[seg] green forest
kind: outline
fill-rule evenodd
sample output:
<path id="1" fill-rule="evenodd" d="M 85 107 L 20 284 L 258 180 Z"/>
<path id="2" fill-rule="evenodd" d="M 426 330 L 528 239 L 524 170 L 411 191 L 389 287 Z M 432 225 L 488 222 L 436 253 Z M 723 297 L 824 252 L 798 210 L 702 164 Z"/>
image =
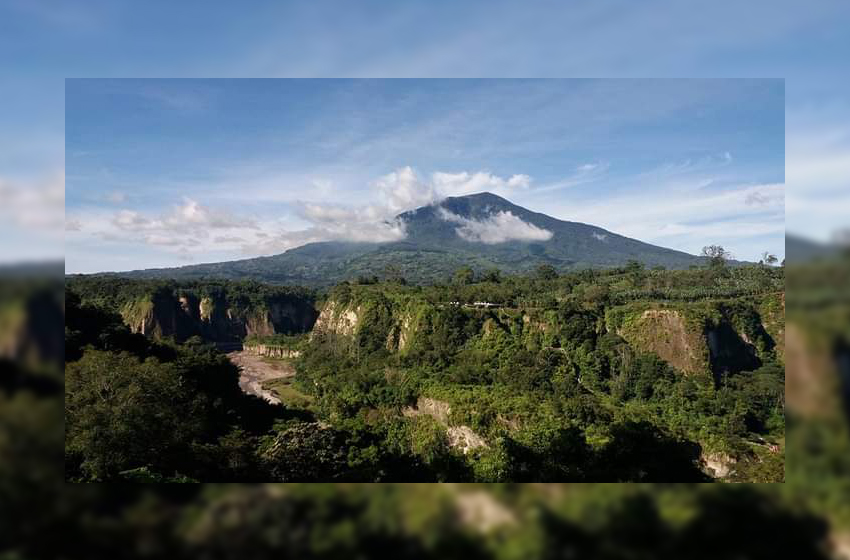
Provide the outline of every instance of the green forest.
<path id="1" fill-rule="evenodd" d="M 784 327 L 784 269 L 764 266 L 707 266 L 683 271 L 651 270 L 633 262 L 621 268 L 561 274 L 545 265 L 529 276 L 460 269 L 444 284 L 413 286 L 391 271 L 381 277 L 360 277 L 322 292 L 224 281 L 181 283 L 90 277 L 66 281 L 66 478 L 71 481 L 474 481 L 478 482 L 599 481 L 685 482 L 718 479 L 704 465 L 719 463 L 727 480 L 773 482 L 784 478 L 784 370 L 778 334 Z M 275 406 L 238 389 L 239 370 L 203 336 L 146 336 L 131 332 L 120 312 L 128 303 L 158 293 L 208 295 L 214 289 L 227 301 L 264 309 L 277 290 L 315 306 L 321 313 L 311 331 L 250 334 L 245 341 L 284 344 L 301 349 L 287 393 L 298 396 Z M 662 359 L 668 344 L 682 344 L 694 355 L 686 364 Z M 681 341 L 665 341 L 671 326 L 655 319 L 673 320 Z"/>

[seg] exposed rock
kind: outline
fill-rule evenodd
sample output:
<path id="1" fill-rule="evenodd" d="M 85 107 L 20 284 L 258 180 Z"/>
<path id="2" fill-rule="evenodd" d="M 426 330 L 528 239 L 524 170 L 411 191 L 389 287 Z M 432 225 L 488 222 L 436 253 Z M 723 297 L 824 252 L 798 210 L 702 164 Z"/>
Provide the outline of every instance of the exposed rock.
<path id="1" fill-rule="evenodd" d="M 483 490 L 461 492 L 457 494 L 455 502 L 460 520 L 462 524 L 484 533 L 490 532 L 500 527 L 515 524 L 517 520 L 515 514 L 493 496 L 491 492 Z"/>
<path id="2" fill-rule="evenodd" d="M 678 309 L 660 308 L 647 309 L 618 326 L 617 333 L 637 350 L 653 353 L 680 371 L 691 375 L 713 374 L 716 379 L 724 374 L 757 369 L 762 363 L 752 337 L 757 337 L 761 348 L 773 345 L 771 339 L 759 326 L 754 333 L 747 333 L 736 329 L 722 306 L 717 306 L 710 317 L 690 314 Z M 749 317 L 753 310 L 746 310 L 744 316 Z"/>
<path id="3" fill-rule="evenodd" d="M 636 320 L 620 329 L 618 333 L 632 345 L 641 350 L 654 353 L 674 367 L 686 373 L 693 374 L 706 373 L 710 368 L 708 347 L 703 332 L 689 327 L 679 311 L 668 309 L 648 309 Z"/>
<path id="4" fill-rule="evenodd" d="M 839 378 L 835 362 L 831 359 L 829 346 L 818 347 L 815 343 L 820 338 L 812 336 L 794 322 L 787 326 L 785 339 L 786 349 L 786 395 L 788 408 L 797 415 L 806 418 L 821 418 L 835 416 L 842 408 Z"/>
<path id="5" fill-rule="evenodd" d="M 296 297 L 280 298 L 263 303 L 244 306 L 228 305 L 223 299 L 209 297 L 199 298 L 193 294 L 184 292 L 178 296 L 168 292 L 159 292 L 125 304 L 121 311 L 124 321 L 132 331 L 154 337 L 173 337 L 181 341 L 193 336 L 199 336 L 207 340 L 219 342 L 231 342 L 240 341 L 251 335 L 263 336 L 279 333 L 305 332 L 312 328 L 318 314 L 310 302 Z"/>
<path id="6" fill-rule="evenodd" d="M 839 533 L 835 534 L 830 538 L 833 557 L 837 560 L 850 560 L 850 534 L 846 533 Z"/>
<path id="7" fill-rule="evenodd" d="M 407 417 L 414 417 L 422 415 L 430 416 L 446 427 L 446 432 L 450 447 L 460 449 L 465 455 L 472 450 L 488 447 L 486 441 L 469 427 L 464 425 L 454 426 L 450 425 L 451 408 L 449 403 L 426 397 L 419 397 L 416 407 L 407 407 L 402 410 L 402 414 Z"/>
<path id="8" fill-rule="evenodd" d="M 447 434 L 450 446 L 459 449 L 465 454 L 473 450 L 480 448 L 487 448 L 488 446 L 484 439 L 480 436 L 474 433 L 472 429 L 467 426 L 462 425 L 460 426 L 451 426 L 447 428 Z"/>
<path id="9" fill-rule="evenodd" d="M 737 463 L 736 459 L 725 453 L 719 452 L 713 453 L 705 453 L 701 456 L 700 461 L 704 472 L 710 476 L 717 479 L 723 479 L 732 474 L 734 468 Z"/>
<path id="10" fill-rule="evenodd" d="M 423 414 L 428 415 L 432 417 L 444 425 L 448 425 L 451 408 L 449 403 L 426 397 L 419 397 L 416 408 L 411 407 L 407 407 L 402 411 L 405 416 L 411 417 Z"/>
<path id="11" fill-rule="evenodd" d="M 410 314 L 406 314 L 403 318 L 400 327 L 397 347 L 398 351 L 403 352 L 409 347 L 414 329 L 414 319 Z"/>
<path id="12" fill-rule="evenodd" d="M 350 308 L 333 301 L 328 301 L 317 318 L 313 327 L 313 334 L 333 334 L 345 336 L 354 336 L 359 323 L 359 309 L 355 308 Z"/>
<path id="13" fill-rule="evenodd" d="M 293 350 L 280 345 L 260 344 L 244 345 L 244 350 L 260 356 L 276 358 L 295 358 L 300 356 L 301 352 L 297 350 Z"/>

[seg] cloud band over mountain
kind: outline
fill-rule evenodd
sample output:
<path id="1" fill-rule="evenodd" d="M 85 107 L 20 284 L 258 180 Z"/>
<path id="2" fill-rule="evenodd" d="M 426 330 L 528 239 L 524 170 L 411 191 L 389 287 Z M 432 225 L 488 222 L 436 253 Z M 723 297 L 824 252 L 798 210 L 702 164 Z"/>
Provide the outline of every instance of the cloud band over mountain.
<path id="1" fill-rule="evenodd" d="M 439 215 L 443 220 L 459 225 L 455 230 L 458 236 L 469 242 L 479 242 L 487 244 L 496 244 L 511 241 L 546 241 L 552 238 L 552 232 L 524 221 L 509 211 L 499 211 L 484 219 L 480 220 L 469 219 L 440 208 Z"/>

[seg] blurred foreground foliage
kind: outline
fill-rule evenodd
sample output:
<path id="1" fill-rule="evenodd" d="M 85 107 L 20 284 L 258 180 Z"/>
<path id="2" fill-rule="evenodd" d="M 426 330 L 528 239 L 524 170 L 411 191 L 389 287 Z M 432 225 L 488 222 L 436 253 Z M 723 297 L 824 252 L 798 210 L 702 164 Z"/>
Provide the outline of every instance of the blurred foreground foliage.
<path id="1" fill-rule="evenodd" d="M 35 364 L 19 358 L 0 360 L 0 559 L 101 558 L 370 558 L 374 557 L 531 559 L 540 558 L 640 559 L 645 558 L 830 558 L 835 541 L 846 531 L 847 477 L 847 420 L 838 371 L 813 368 L 831 400 L 807 409 L 805 401 L 790 415 L 789 484 L 764 486 L 655 484 L 585 485 L 580 484 L 376 485 L 351 484 L 71 485 L 64 484 L 60 443 L 63 439 L 62 375 L 56 362 Z M 822 311 L 789 309 L 789 321 L 805 324 L 809 339 L 826 341 L 826 348 L 842 350 L 840 342 L 848 324 L 831 304 L 831 319 Z M 168 478 L 143 467 L 122 472 L 126 480 L 160 482 Z M 201 420 L 213 422 L 233 418 L 228 410 L 220 417 L 214 414 Z M 789 385 L 789 411 L 797 396 Z M 99 342 L 107 346 L 112 339 L 108 336 Z M 173 359 L 167 349 L 160 358 Z"/>

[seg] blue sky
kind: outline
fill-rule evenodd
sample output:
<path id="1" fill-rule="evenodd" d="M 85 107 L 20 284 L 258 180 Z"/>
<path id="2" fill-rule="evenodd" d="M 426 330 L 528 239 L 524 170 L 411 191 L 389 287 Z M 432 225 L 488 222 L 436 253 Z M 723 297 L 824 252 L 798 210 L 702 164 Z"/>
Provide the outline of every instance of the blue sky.
<path id="1" fill-rule="evenodd" d="M 789 230 L 822 240 L 846 225 L 850 201 L 850 71 L 845 53 L 850 51 L 850 34 L 846 33 L 850 4 L 843 0 L 821 0 L 805 3 L 788 0 L 717 1 L 698 4 L 665 0 L 636 3 L 630 0 L 505 2 L 500 0 L 455 2 L 407 0 L 393 3 L 369 1 L 252 2 L 250 11 L 240 4 L 213 0 L 178 2 L 159 0 L 0 0 L 0 219 L 0 262 L 64 257 L 65 77 L 562 77 L 785 77 L 786 159 L 786 223 Z M 546 175 L 540 170 L 534 179 L 540 184 Z M 744 160 L 733 152 L 737 165 Z"/>
<path id="2" fill-rule="evenodd" d="M 401 212 L 446 196 L 491 190 L 523 206 L 564 219 L 590 223 L 633 237 L 695 253 L 708 243 L 722 243 L 740 258 L 753 259 L 766 250 L 782 255 L 784 248 L 784 82 L 777 80 L 84 80 L 66 81 L 66 266 L 72 273 L 160 266 L 274 254 L 312 240 L 353 239 L 380 241 L 395 238 L 377 225 Z"/>

